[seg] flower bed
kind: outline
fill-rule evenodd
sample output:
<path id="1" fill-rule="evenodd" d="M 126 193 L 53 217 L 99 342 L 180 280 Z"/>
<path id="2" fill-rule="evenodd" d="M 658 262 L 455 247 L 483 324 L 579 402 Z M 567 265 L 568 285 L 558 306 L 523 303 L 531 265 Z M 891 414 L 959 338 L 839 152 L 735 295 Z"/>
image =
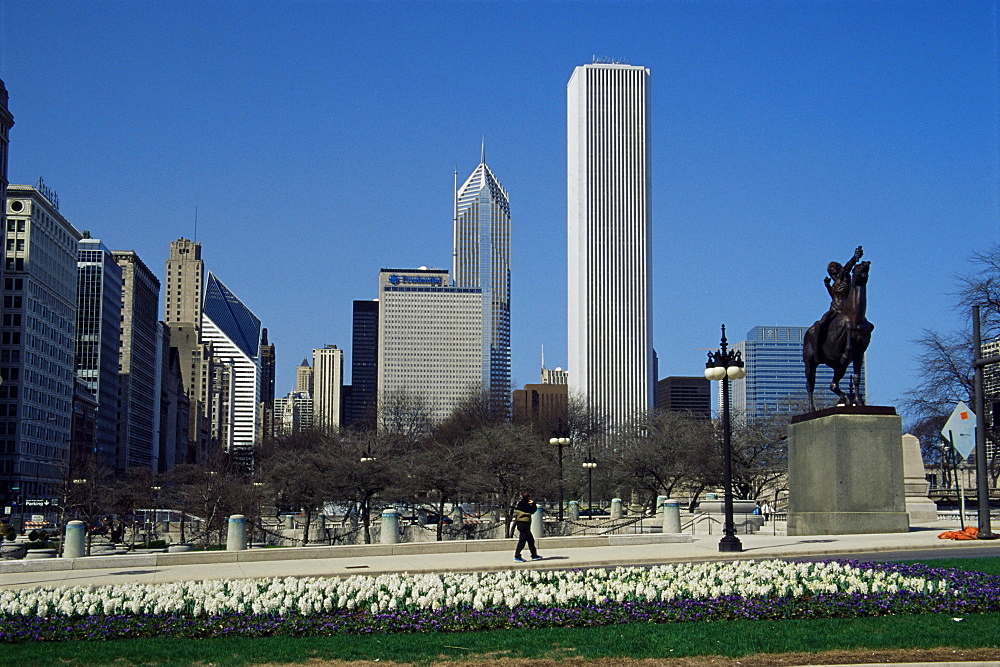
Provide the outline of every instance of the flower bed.
<path id="1" fill-rule="evenodd" d="M 942 612 L 958 614 L 1000 610 L 1000 577 L 920 566 L 847 562 L 793 563 L 775 560 L 671 565 L 646 568 L 558 571 L 516 570 L 494 573 L 357 576 L 345 578 L 285 578 L 56 588 L 0 592 L 0 642 L 177 636 L 181 637 L 248 636 L 477 630 L 522 627 L 588 626 L 618 623 L 871 616 L 888 614 Z"/>

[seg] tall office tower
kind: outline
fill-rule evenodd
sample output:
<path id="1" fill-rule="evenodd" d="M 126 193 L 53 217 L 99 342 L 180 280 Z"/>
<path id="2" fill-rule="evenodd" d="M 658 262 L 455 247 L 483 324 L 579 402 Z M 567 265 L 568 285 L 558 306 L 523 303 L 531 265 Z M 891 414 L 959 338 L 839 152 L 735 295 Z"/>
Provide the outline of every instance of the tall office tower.
<path id="1" fill-rule="evenodd" d="M 989 430 L 995 437 L 1000 423 L 1000 366 L 994 364 L 983 367 L 983 386 L 985 417 L 985 422 Z M 1000 338 L 981 343 L 981 357 L 986 358 L 1000 355 Z M 990 461 L 994 459 L 997 447 L 992 440 L 987 439 L 987 456 Z"/>
<path id="2" fill-rule="evenodd" d="M 77 263 L 77 314 L 75 347 L 77 377 L 97 402 L 96 433 L 94 448 L 95 462 L 122 473 L 130 466 L 124 452 L 117 453 L 119 384 L 119 351 L 121 336 L 122 304 L 122 271 L 107 248 L 100 240 L 91 238 L 89 232 L 84 231 L 78 244 Z M 139 465 L 150 466 L 149 454 Z M 147 441 L 147 452 L 152 444 Z"/>
<path id="3" fill-rule="evenodd" d="M 122 274 L 121 298 L 121 334 L 119 342 L 119 384 L 117 438 L 118 468 L 123 469 L 135 467 L 149 468 L 155 471 L 167 468 L 160 462 L 160 414 L 162 359 L 160 323 L 158 319 L 160 282 L 134 251 L 113 251 L 112 255 Z"/>
<path id="4" fill-rule="evenodd" d="M 274 411 L 275 389 L 275 370 L 276 366 L 275 345 L 268 341 L 268 329 L 263 327 L 261 341 L 261 412 L 260 416 L 261 422 L 261 429 L 260 440 L 274 436 Z"/>
<path id="5" fill-rule="evenodd" d="M 304 358 L 302 362 L 296 369 L 296 392 L 303 392 L 311 394 L 313 390 L 314 375 L 308 359 Z"/>
<path id="6" fill-rule="evenodd" d="M 225 439 L 220 439 L 220 444 L 225 452 L 230 452 L 234 447 L 243 449 L 252 447 L 257 440 L 260 393 L 260 356 L 261 322 L 238 297 L 223 284 L 213 273 L 209 272 L 206 285 L 204 305 L 202 315 L 202 339 L 212 345 L 212 356 L 230 368 L 231 386 L 229 416 L 221 421 L 229 426 Z M 226 395 L 224 384 L 219 384 L 219 391 Z"/>
<path id="7" fill-rule="evenodd" d="M 480 289 L 471 287 L 450 287 L 448 270 L 430 269 L 382 269 L 379 279 L 378 411 L 382 416 L 398 396 L 421 403 L 433 422 L 440 422 L 447 418 L 455 408 L 471 396 L 490 389 L 489 357 L 484 355 L 482 343 L 483 310 Z"/>
<path id="8" fill-rule="evenodd" d="M 379 302 L 375 300 L 354 300 L 353 307 L 351 377 L 352 382 L 345 423 L 359 430 L 371 430 L 375 428 L 378 388 L 378 336 Z"/>
<path id="9" fill-rule="evenodd" d="M 456 193 L 453 257 L 454 286 L 480 289 L 483 303 L 482 332 L 483 357 L 489 360 L 489 390 L 492 396 L 506 402 L 511 392 L 510 311 L 510 250 L 511 220 L 508 194 L 485 163 L 485 149 L 482 150 L 480 163 Z"/>
<path id="10" fill-rule="evenodd" d="M 5 229 L 6 210 L 5 199 L 8 182 L 7 178 L 9 135 L 9 131 L 14 124 L 14 119 L 8 108 L 8 94 L 4 82 L 0 78 L 0 229 Z"/>
<path id="11" fill-rule="evenodd" d="M 703 377 L 689 377 L 671 376 L 657 381 L 657 406 L 665 411 L 687 412 L 695 416 L 703 417 L 707 419 L 711 419 L 711 394 L 710 381 Z"/>
<path id="12" fill-rule="evenodd" d="M 76 335 L 77 245 L 81 235 L 59 212 L 56 204 L 36 188 L 26 185 L 9 185 L 7 191 L 7 225 L 4 262 L 4 308 L 0 333 L 0 460 L 0 503 L 10 505 L 20 499 L 58 498 L 59 485 L 68 469 L 72 432 L 73 401 L 76 381 L 74 351 Z M 72 443 L 85 449 L 86 443 Z"/>
<path id="13" fill-rule="evenodd" d="M 745 363 L 746 380 L 731 382 L 731 395 L 734 418 L 756 419 L 775 414 L 803 412 L 807 394 L 804 362 L 802 355 L 802 340 L 809 327 L 785 326 L 756 326 L 747 333 L 747 339 L 733 344 L 730 349 L 740 352 Z M 834 373 L 827 365 L 817 368 L 815 394 L 817 407 L 835 405 L 837 396 L 828 390 Z M 863 367 L 861 381 L 862 395 L 867 396 L 866 370 Z M 840 383 L 842 390 L 847 391 L 850 379 L 846 377 Z"/>
<path id="14" fill-rule="evenodd" d="M 171 345 L 177 348 L 184 377 L 185 390 L 189 403 L 189 424 L 188 435 L 192 442 L 188 458 L 189 463 L 201 462 L 213 451 L 211 411 L 212 359 L 209 347 L 203 344 L 201 337 L 201 325 L 204 288 L 204 263 L 201 257 L 201 245 L 184 238 L 171 242 L 166 267 L 164 322 L 169 327 Z"/>
<path id="15" fill-rule="evenodd" d="M 292 391 L 286 397 L 276 398 L 274 403 L 275 415 L 275 435 L 289 435 L 310 430 L 314 425 L 313 407 L 314 403 L 312 398 L 308 392 Z"/>
<path id="16" fill-rule="evenodd" d="M 170 328 L 160 321 L 157 326 L 159 371 L 157 375 L 158 380 L 156 384 L 159 388 L 157 429 L 159 440 L 158 472 L 166 472 L 181 464 L 197 462 L 197 457 L 188 434 L 189 422 L 189 402 L 184 386 L 184 371 L 181 367 L 180 356 L 177 348 L 170 344 Z"/>
<path id="17" fill-rule="evenodd" d="M 343 351 L 334 345 L 327 345 L 322 348 L 313 350 L 313 420 L 316 427 L 326 430 L 335 430 L 341 428 L 342 418 Z"/>
<path id="18" fill-rule="evenodd" d="M 649 69 L 637 66 L 596 63 L 575 68 L 567 87 L 568 113 L 568 359 L 570 392 L 585 397 L 589 408 L 604 417 L 611 428 L 654 406 L 654 367 L 651 326 L 649 100 Z"/>

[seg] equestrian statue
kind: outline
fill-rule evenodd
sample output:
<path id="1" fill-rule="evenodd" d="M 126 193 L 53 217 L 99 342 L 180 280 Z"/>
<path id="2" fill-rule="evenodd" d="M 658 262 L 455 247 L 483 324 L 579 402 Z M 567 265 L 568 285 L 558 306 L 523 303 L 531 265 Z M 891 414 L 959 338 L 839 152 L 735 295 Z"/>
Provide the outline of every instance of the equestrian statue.
<path id="1" fill-rule="evenodd" d="M 809 328 L 804 337 L 803 349 L 810 409 L 815 412 L 814 392 L 817 367 L 822 364 L 831 367 L 834 373 L 830 389 L 840 397 L 838 405 L 852 406 L 865 405 L 861 389 L 861 370 L 865 352 L 869 345 L 874 325 L 866 319 L 866 287 L 868 282 L 870 261 L 860 261 L 864 251 L 859 245 L 854 255 L 845 265 L 833 261 L 828 266 L 828 277 L 823 279 L 831 299 L 830 307 L 826 314 Z M 848 393 L 843 392 L 839 385 L 848 368 L 853 366 Z"/>

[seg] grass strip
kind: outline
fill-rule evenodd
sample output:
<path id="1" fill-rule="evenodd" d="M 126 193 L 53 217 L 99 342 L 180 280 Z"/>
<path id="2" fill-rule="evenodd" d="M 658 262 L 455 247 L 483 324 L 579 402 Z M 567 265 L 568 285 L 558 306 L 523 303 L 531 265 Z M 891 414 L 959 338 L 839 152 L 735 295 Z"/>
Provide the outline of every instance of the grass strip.
<path id="1" fill-rule="evenodd" d="M 589 628 L 522 629 L 478 632 L 364 636 L 191 639 L 145 639 L 104 642 L 62 642 L 9 645 L 3 647 L 3 664 L 34 665 L 189 665 L 194 663 L 224 666 L 269 663 L 305 663 L 311 660 L 374 660 L 424 664 L 443 659 L 470 660 L 505 657 L 526 659 L 579 658 L 667 658 L 718 655 L 735 658 L 761 653 L 816 652 L 840 649 L 905 649 L 959 646 L 965 649 L 1000 648 L 1000 613 L 972 614 L 957 622 L 952 616 L 932 614 L 848 619 L 803 619 L 776 621 L 738 621 L 705 623 L 635 624 Z"/>

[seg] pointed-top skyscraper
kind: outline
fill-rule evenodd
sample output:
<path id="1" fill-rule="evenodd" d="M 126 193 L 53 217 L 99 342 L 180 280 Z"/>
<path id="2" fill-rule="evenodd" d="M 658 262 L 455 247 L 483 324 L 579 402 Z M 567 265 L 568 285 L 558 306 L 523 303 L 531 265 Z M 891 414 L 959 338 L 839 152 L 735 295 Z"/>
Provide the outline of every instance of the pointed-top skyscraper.
<path id="1" fill-rule="evenodd" d="M 483 302 L 483 340 L 484 378 L 484 387 L 495 397 L 509 400 L 511 387 L 510 348 L 510 211 L 508 194 L 485 162 L 485 145 L 483 144 L 480 163 L 456 193 L 454 230 L 453 265 L 454 286 L 481 289 Z"/>

